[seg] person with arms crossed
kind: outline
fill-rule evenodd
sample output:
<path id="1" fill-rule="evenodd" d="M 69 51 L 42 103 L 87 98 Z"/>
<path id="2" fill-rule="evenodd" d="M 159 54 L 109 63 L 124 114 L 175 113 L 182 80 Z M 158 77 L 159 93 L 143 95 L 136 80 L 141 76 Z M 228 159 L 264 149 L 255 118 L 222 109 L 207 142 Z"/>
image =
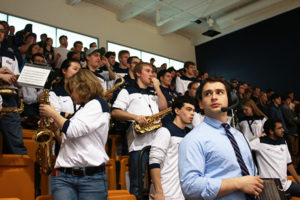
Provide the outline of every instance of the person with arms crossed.
<path id="1" fill-rule="evenodd" d="M 205 116 L 204 121 L 190 132 L 181 142 L 179 146 L 179 173 L 182 192 L 187 199 L 208 199 L 237 200 L 253 199 L 261 193 L 263 188 L 263 181 L 257 176 L 250 149 L 247 141 L 243 134 L 230 126 L 227 114 L 228 106 L 232 102 L 230 87 L 224 79 L 219 77 L 208 77 L 200 86 L 197 95 L 200 108 L 204 110 Z"/>
<path id="2" fill-rule="evenodd" d="M 155 200 L 169 199 L 180 200 L 184 200 L 184 197 L 181 191 L 178 170 L 178 145 L 182 139 L 186 135 L 185 126 L 192 122 L 194 114 L 195 106 L 196 101 L 192 98 L 187 96 L 181 96 L 176 98 L 172 106 L 172 110 L 175 116 L 175 119 L 157 130 L 156 135 L 151 147 L 149 159 L 151 177 L 152 183 L 150 189 L 150 197 Z"/>

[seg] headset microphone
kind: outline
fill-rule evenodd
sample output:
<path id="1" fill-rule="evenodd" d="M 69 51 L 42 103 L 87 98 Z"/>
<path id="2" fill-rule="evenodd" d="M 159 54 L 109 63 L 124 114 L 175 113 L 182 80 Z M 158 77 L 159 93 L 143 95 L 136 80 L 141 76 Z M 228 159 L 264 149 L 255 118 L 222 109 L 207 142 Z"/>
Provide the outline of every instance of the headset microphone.
<path id="1" fill-rule="evenodd" d="M 223 112 L 227 112 L 233 109 L 238 106 L 239 102 L 239 99 L 236 94 L 232 91 L 230 93 L 230 97 L 232 103 L 234 103 L 230 106 L 226 107 L 222 107 L 221 110 Z"/>

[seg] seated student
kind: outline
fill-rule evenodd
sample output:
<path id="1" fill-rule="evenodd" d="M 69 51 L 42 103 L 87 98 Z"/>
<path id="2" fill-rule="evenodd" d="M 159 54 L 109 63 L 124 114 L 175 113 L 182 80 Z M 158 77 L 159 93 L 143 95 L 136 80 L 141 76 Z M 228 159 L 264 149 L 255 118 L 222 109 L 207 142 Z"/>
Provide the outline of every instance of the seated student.
<path id="1" fill-rule="evenodd" d="M 254 139 L 250 144 L 252 149 L 256 152 L 256 156 L 258 163 L 259 172 L 261 178 L 280 178 L 282 186 L 284 191 L 294 196 L 300 197 L 300 180 L 298 176 L 292 163 L 291 157 L 285 140 L 283 139 L 284 131 L 281 120 L 271 118 L 266 121 L 264 125 L 264 131 L 267 135 L 266 136 Z M 293 176 L 297 183 L 292 182 L 292 181 L 287 179 L 287 170 Z"/>
<path id="2" fill-rule="evenodd" d="M 66 119 L 57 112 L 53 106 L 44 104 L 40 104 L 40 112 L 41 116 L 45 116 L 53 118 L 59 129 L 63 131 L 61 147 L 55 165 L 56 172 L 51 181 L 51 190 L 53 200 L 60 200 L 89 199 L 106 200 L 107 196 L 107 180 L 105 172 L 105 164 L 109 159 L 105 151 L 105 146 L 107 139 L 110 119 L 109 108 L 106 102 L 103 98 L 103 89 L 99 80 L 93 73 L 88 70 L 80 70 L 67 81 L 65 88 L 72 98 L 75 104 L 80 104 L 80 107 L 71 119 Z"/>
<path id="3" fill-rule="evenodd" d="M 172 106 L 172 110 L 175 116 L 176 116 L 174 120 L 166 125 L 157 130 L 156 135 L 151 147 L 149 158 L 150 170 L 152 183 L 150 189 L 150 197 L 154 199 L 168 199 L 185 200 L 183 195 L 180 187 L 180 183 L 178 171 L 178 145 L 182 139 L 186 134 L 185 128 L 186 124 L 191 123 L 194 115 L 195 104 L 196 102 L 193 98 L 185 96 L 181 96 L 176 98 Z"/>
<path id="4" fill-rule="evenodd" d="M 252 99 L 246 99 L 242 104 L 243 111 L 245 115 L 246 116 L 241 119 L 240 120 L 239 125 L 239 129 L 244 135 L 247 139 L 251 141 L 251 139 L 261 135 L 263 132 L 263 126 L 266 120 L 268 119 L 267 116 L 258 109 L 255 103 Z"/>

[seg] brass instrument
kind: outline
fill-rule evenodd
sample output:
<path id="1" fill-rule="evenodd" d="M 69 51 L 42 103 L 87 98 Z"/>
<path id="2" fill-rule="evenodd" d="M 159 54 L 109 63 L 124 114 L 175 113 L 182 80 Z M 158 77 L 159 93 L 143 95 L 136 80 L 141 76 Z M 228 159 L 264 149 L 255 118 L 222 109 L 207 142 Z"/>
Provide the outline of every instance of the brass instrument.
<path id="1" fill-rule="evenodd" d="M 115 73 L 117 77 L 118 76 L 121 80 L 121 81 L 113 86 L 113 87 L 109 89 L 104 92 L 104 97 L 107 101 L 107 96 L 112 93 L 119 87 L 123 84 L 125 80 L 124 80 L 123 76 L 119 75 L 120 74 Z"/>
<path id="2" fill-rule="evenodd" d="M 173 110 L 172 109 L 171 107 L 168 108 L 158 113 L 151 116 L 146 116 L 146 121 L 147 121 L 146 125 L 142 127 L 136 122 L 134 122 L 133 126 L 135 131 L 137 135 L 142 135 L 149 132 L 156 130 L 162 126 L 162 124 L 161 119 Z"/>
<path id="3" fill-rule="evenodd" d="M 0 118 L 1 118 L 5 115 L 13 113 L 21 114 L 23 111 L 24 110 L 23 95 L 20 89 L 19 92 L 19 96 L 20 102 L 19 107 L 3 107 L 1 111 L 0 112 Z M 0 94 L 4 96 L 7 95 L 15 94 L 14 93 L 14 89 L 0 89 Z"/>
<path id="4" fill-rule="evenodd" d="M 55 161 L 55 157 L 53 154 L 52 149 L 54 133 L 51 129 L 51 118 L 43 116 L 41 116 L 38 130 L 37 131 L 32 138 L 35 143 L 39 144 L 39 146 L 36 153 L 37 161 L 40 166 L 40 171 L 41 173 L 49 175 L 54 167 Z M 39 103 L 43 104 L 47 104 L 50 105 L 49 98 L 49 90 L 46 89 L 43 93 L 42 98 L 39 99 Z"/>

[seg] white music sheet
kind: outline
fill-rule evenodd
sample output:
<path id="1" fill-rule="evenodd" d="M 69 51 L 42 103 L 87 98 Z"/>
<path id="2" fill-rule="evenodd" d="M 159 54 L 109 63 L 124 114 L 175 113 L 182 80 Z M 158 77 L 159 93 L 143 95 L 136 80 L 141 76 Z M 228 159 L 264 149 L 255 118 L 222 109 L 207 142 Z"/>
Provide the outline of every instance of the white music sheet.
<path id="1" fill-rule="evenodd" d="M 19 85 L 23 86 L 27 86 L 37 88 L 43 88 L 45 84 L 52 68 L 47 65 L 38 65 L 29 63 L 25 63 L 25 64 L 17 81 Z"/>

